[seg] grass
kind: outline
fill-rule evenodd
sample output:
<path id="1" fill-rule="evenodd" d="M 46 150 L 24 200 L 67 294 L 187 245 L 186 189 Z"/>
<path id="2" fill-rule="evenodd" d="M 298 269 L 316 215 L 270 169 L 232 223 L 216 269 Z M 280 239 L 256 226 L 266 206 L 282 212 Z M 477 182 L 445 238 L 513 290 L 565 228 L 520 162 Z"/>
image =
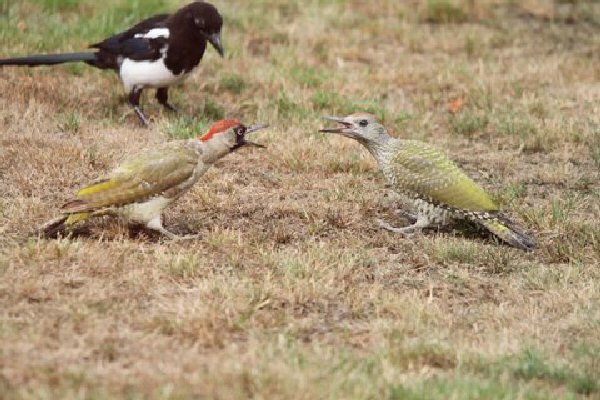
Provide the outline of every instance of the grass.
<path id="1" fill-rule="evenodd" d="M 438 24 L 457 23 L 466 22 L 468 17 L 466 12 L 461 6 L 450 0 L 428 0 L 422 17 L 425 22 Z"/>
<path id="2" fill-rule="evenodd" d="M 225 17 L 223 60 L 210 48 L 197 72 L 169 95 L 182 112 L 179 116 L 162 111 L 149 91 L 143 98 L 144 111 L 153 119 L 151 129 L 140 129 L 115 75 L 82 65 L 0 69 L 0 213 L 0 397 L 8 399 L 216 398 L 559 399 L 600 398 L 600 310 L 598 292 L 600 255 L 599 100 L 596 23 L 600 20 L 600 8 L 595 2 L 503 1 L 254 1 L 215 2 Z M 185 242 L 157 241 L 107 218 L 91 225 L 87 234 L 72 239 L 48 240 L 24 239 L 36 226 L 57 215 L 58 209 L 81 185 L 101 177 L 126 155 L 166 141 L 200 136 L 214 120 L 222 117 L 272 125 L 252 138 L 268 149 L 242 149 L 219 162 L 165 214 L 166 227 L 178 233 L 200 233 L 201 239 Z M 540 248 L 529 255 L 502 245 L 464 226 L 404 238 L 378 229 L 373 218 L 385 217 L 398 224 L 406 223 L 391 210 L 403 201 L 388 191 L 372 157 L 355 142 L 318 133 L 322 115 L 342 114 L 360 110 L 376 113 L 396 136 L 427 141 L 448 153 L 537 239 Z M 1 3 L 0 34 L 4 56 L 49 51 L 77 51 L 152 14 L 178 8 L 182 0 L 120 1 L 23 0 Z M 457 99 L 465 102 L 449 112 L 449 104 Z"/>
<path id="3" fill-rule="evenodd" d="M 231 74 L 225 75 L 220 79 L 220 87 L 232 93 L 237 95 L 241 94 L 244 89 L 246 88 L 246 84 L 242 77 L 236 74 Z"/>

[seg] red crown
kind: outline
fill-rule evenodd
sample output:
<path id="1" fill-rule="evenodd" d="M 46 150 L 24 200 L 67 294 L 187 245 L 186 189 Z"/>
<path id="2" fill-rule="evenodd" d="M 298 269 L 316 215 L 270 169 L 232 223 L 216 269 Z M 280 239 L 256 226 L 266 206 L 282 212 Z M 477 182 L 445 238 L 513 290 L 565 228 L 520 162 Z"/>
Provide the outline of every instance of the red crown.
<path id="1" fill-rule="evenodd" d="M 212 139 L 215 135 L 223 132 L 242 123 L 238 120 L 219 120 L 213 124 L 206 134 L 201 137 L 200 136 L 200 140 L 205 141 Z"/>

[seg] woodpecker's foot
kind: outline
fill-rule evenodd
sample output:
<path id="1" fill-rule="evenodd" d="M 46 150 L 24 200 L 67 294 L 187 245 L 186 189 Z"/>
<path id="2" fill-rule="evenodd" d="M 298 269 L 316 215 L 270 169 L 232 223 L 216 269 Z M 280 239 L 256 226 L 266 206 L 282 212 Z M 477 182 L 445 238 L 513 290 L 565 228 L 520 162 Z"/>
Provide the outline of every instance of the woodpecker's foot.
<path id="1" fill-rule="evenodd" d="M 377 225 L 381 228 L 391 232 L 398 233 L 408 236 L 408 235 L 412 235 L 414 233 L 414 229 L 412 225 L 405 227 L 400 228 L 394 227 L 392 225 L 385 221 L 381 219 L 377 218 L 376 221 Z"/>
<path id="2" fill-rule="evenodd" d="M 376 219 L 377 224 L 382 228 L 391 232 L 398 233 L 408 236 L 420 231 L 424 228 L 429 227 L 429 222 L 422 220 L 418 220 L 413 224 L 409 225 L 405 227 L 398 228 L 393 226 L 387 222 L 381 219 Z"/>
<path id="3" fill-rule="evenodd" d="M 165 237 L 170 240 L 177 238 L 177 235 L 173 233 L 162 227 L 158 228 L 160 229 L 151 228 Z"/>
<path id="4" fill-rule="evenodd" d="M 412 221 L 416 221 L 418 219 L 418 215 L 412 212 L 402 209 L 397 209 L 393 212 L 397 215 L 401 217 Z"/>
<path id="5" fill-rule="evenodd" d="M 141 123 L 143 127 L 148 128 L 150 124 L 149 120 L 141 110 L 139 106 L 134 106 L 133 108 Z"/>
<path id="6" fill-rule="evenodd" d="M 167 239 L 173 241 L 177 241 L 192 240 L 199 239 L 201 236 L 198 234 L 185 235 L 181 236 L 173 233 L 168 230 L 161 225 L 159 226 L 146 226 L 150 229 L 159 233 L 165 237 Z"/>
<path id="7" fill-rule="evenodd" d="M 154 218 L 147 222 L 145 226 L 149 229 L 159 233 L 169 239 L 175 239 L 177 236 L 162 226 L 162 221 L 160 216 L 158 216 Z"/>

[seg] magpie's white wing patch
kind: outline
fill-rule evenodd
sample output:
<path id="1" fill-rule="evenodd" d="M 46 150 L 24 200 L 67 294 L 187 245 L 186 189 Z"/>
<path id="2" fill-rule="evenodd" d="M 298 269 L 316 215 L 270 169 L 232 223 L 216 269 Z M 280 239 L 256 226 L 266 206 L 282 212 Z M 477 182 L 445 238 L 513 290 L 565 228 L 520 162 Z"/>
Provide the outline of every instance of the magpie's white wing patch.
<path id="1" fill-rule="evenodd" d="M 168 28 L 154 28 L 144 33 L 135 34 L 134 37 L 137 38 L 154 39 L 163 38 L 167 39 L 170 35 L 170 32 Z"/>
<path id="2" fill-rule="evenodd" d="M 149 61 L 137 61 L 125 58 L 121 64 L 119 73 L 126 90 L 129 91 L 136 87 L 150 87 L 155 88 L 166 87 L 180 82 L 186 78 L 188 74 L 184 73 L 176 75 L 167 68 L 164 62 L 164 57 L 157 60 Z"/>

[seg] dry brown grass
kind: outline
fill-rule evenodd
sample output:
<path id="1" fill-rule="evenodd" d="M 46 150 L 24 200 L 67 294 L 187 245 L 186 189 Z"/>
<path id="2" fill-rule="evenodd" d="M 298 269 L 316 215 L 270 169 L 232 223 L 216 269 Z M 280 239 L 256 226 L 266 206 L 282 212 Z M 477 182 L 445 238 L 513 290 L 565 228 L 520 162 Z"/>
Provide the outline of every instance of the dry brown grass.
<path id="1" fill-rule="evenodd" d="M 557 3 L 535 0 L 518 5 L 510 1 L 243 1 L 215 1 L 226 17 L 224 36 L 228 56 L 222 61 L 211 50 L 194 76 L 174 97 L 187 115 L 200 115 L 200 127 L 221 114 L 273 125 L 257 139 L 270 146 L 265 151 L 245 149 L 224 159 L 166 215 L 167 226 L 178 233 L 199 232 L 203 239 L 189 242 L 158 242 L 110 221 L 99 221 L 87 235 L 65 240 L 22 240 L 35 226 L 56 215 L 57 207 L 79 187 L 109 170 L 126 153 L 191 132 L 190 120 L 164 115 L 147 95 L 143 103 L 155 122 L 150 130 L 141 129 L 121 98 L 122 90 L 114 76 L 84 68 L 0 69 L 0 386 L 0 398 L 374 398 L 531 398 L 600 396 L 600 224 L 600 146 L 600 82 L 597 29 L 600 13 L 592 2 Z M 353 142 L 317 134 L 320 115 L 362 109 L 377 112 L 397 135 L 425 140 L 445 149 L 538 237 L 540 248 L 529 255 L 466 232 L 435 232 L 404 238 L 374 228 L 373 217 L 391 214 L 394 202 L 368 153 Z M 78 49 L 99 37 L 75 17 L 78 10 L 91 20 L 120 2 L 68 2 L 51 13 L 33 0 L 11 5 L 11 19 L 0 20 L 8 54 L 48 49 Z M 465 106 L 454 116 L 446 111 L 449 101 L 464 98 Z M 40 32 L 60 29 L 63 35 L 40 40 Z M 161 9 L 174 9 L 181 1 L 164 1 Z M 121 29 L 118 17 L 113 26 L 98 29 Z"/>

